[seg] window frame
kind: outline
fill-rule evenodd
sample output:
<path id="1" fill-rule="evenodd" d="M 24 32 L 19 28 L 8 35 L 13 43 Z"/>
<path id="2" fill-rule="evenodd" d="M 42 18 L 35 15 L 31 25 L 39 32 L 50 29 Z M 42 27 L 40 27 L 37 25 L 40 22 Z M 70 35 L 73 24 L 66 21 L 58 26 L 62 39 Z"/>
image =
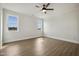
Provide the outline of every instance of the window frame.
<path id="1" fill-rule="evenodd" d="M 10 31 L 13 32 L 18 32 L 19 30 L 19 16 L 17 15 L 7 14 L 7 29 L 10 33 Z M 8 27 L 8 17 L 11 16 L 17 17 L 17 25 L 16 23 L 17 27 L 16 25 L 17 29 L 18 30 L 9 30 Z"/>

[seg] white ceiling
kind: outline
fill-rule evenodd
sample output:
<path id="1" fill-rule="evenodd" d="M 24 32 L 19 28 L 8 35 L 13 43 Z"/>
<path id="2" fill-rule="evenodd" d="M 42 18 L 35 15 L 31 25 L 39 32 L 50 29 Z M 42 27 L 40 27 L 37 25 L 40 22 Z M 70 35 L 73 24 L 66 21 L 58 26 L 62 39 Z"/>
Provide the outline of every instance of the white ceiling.
<path id="1" fill-rule="evenodd" d="M 42 17 L 44 14 L 41 10 L 40 12 L 41 8 L 36 8 L 35 5 L 43 6 L 41 5 L 44 3 L 3 3 L 1 4 L 2 6 L 3 7 L 7 9 L 11 10 L 25 14 L 38 16 Z M 49 6 L 50 7 L 52 4 Z M 51 6 L 51 8 L 52 8 L 52 7 Z"/>
<path id="2" fill-rule="evenodd" d="M 33 14 L 38 12 L 39 11 L 38 8 L 35 7 L 35 4 L 23 3 L 3 3 L 2 5 L 3 7 L 8 9 L 11 10 L 22 13 L 27 14 Z"/>
<path id="3" fill-rule="evenodd" d="M 73 4 L 69 3 L 71 4 L 68 4 L 64 3 L 66 4 L 62 3 L 51 3 L 49 6 L 49 8 L 54 8 L 54 11 L 47 11 L 47 14 L 44 14 L 41 10 L 40 12 L 41 8 L 36 8 L 35 5 L 40 5 L 41 6 L 43 4 L 39 3 L 2 3 L 2 5 L 1 3 L 2 7 L 7 9 L 15 11 L 21 13 L 25 14 L 32 15 L 42 18 L 47 17 L 53 15 L 57 14 L 56 15 L 63 13 L 61 12 L 63 11 L 64 12 L 76 9 L 77 8 L 73 8 L 78 4 L 73 3 L 75 4 L 71 3 Z"/>

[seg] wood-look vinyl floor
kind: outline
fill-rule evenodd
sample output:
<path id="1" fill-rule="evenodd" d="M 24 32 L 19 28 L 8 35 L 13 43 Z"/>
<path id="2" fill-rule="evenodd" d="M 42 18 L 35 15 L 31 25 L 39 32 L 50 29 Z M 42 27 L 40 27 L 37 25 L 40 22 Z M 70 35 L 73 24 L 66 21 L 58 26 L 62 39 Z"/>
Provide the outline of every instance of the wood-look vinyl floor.
<path id="1" fill-rule="evenodd" d="M 55 39 L 44 37 L 46 38 L 37 38 L 26 40 L 13 42 L 5 44 L 4 45 L 2 49 L 0 51 L 0 55 L 3 56 L 79 56 L 79 44 L 72 43 L 68 42 Z"/>

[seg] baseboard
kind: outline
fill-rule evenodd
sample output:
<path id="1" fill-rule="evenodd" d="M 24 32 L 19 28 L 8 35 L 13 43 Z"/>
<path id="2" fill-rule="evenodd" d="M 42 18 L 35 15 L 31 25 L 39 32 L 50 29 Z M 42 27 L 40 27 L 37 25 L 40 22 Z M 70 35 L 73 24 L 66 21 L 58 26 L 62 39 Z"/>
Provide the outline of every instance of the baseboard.
<path id="1" fill-rule="evenodd" d="M 56 39 L 69 42 L 79 44 L 79 42 L 74 40 L 71 40 L 63 38 L 58 37 L 51 35 L 45 34 L 45 37 L 53 38 Z"/>
<path id="2" fill-rule="evenodd" d="M 1 50 L 2 46 L 0 43 L 0 48 Z"/>
<path id="3" fill-rule="evenodd" d="M 8 41 L 2 42 L 4 43 L 2 44 L 7 43 L 18 41 L 25 40 L 36 38 L 40 37 L 42 36 L 34 36 L 32 37 L 23 37 L 19 39 Z"/>

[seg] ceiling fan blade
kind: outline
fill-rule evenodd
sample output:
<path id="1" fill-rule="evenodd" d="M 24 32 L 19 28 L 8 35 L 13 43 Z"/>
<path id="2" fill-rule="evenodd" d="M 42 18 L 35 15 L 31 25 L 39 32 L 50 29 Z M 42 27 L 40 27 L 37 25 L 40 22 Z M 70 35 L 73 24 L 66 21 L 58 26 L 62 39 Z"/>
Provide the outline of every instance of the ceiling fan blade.
<path id="1" fill-rule="evenodd" d="M 55 10 L 53 9 L 45 9 L 48 10 Z"/>
<path id="2" fill-rule="evenodd" d="M 51 4 L 49 3 L 47 3 L 46 8 Z"/>

